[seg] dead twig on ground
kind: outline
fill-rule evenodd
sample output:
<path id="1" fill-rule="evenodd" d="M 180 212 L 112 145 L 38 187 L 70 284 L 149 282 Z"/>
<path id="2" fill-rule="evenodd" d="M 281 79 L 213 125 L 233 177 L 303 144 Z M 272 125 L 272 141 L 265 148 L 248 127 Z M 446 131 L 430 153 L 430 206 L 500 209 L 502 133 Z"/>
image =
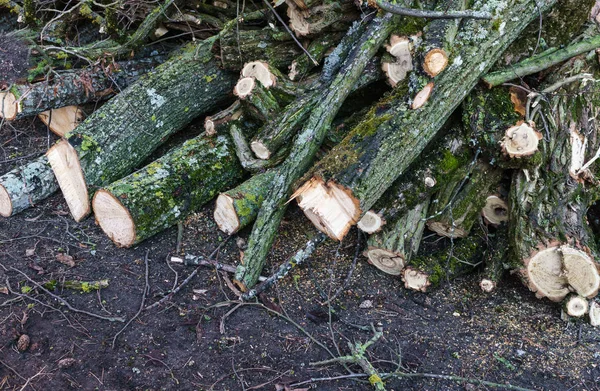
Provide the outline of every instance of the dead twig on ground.
<path id="1" fill-rule="evenodd" d="M 113 338 L 111 346 L 114 349 L 116 341 L 118 337 L 140 314 L 144 308 L 146 297 L 150 290 L 149 279 L 149 271 L 148 260 L 149 250 L 146 251 L 145 258 L 145 284 L 139 309 L 135 315 L 117 332 Z"/>

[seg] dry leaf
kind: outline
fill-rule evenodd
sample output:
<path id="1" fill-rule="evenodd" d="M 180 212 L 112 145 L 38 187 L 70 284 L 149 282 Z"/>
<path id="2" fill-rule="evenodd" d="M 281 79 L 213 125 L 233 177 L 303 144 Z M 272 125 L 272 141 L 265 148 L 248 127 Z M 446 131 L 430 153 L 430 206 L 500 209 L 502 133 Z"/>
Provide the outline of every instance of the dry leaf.
<path id="1" fill-rule="evenodd" d="M 73 358 L 66 358 L 59 360 L 58 365 L 58 366 L 60 369 L 64 369 L 68 368 L 72 366 L 76 363 L 76 360 Z"/>
<path id="2" fill-rule="evenodd" d="M 8 288 L 4 286 L 0 286 L 0 293 L 8 295 L 9 293 Z"/>
<path id="3" fill-rule="evenodd" d="M 57 261 L 70 267 L 74 267 L 75 265 L 75 263 L 72 256 L 61 253 L 60 253 L 56 255 L 56 259 Z"/>
<path id="4" fill-rule="evenodd" d="M 27 350 L 29 346 L 30 342 L 30 338 L 28 335 L 24 334 L 22 334 L 19 338 L 17 342 L 17 350 L 18 348 L 19 352 L 23 352 Z"/>

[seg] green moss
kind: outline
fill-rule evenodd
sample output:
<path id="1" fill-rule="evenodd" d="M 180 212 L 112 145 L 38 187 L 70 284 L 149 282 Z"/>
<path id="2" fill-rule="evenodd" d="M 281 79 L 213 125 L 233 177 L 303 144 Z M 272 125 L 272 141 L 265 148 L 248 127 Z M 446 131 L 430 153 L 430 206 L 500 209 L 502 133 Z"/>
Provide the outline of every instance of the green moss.
<path id="1" fill-rule="evenodd" d="M 440 163 L 440 168 L 443 172 L 448 173 L 453 171 L 457 169 L 460 165 L 460 161 L 453 155 L 451 151 L 445 149 L 442 161 Z"/>

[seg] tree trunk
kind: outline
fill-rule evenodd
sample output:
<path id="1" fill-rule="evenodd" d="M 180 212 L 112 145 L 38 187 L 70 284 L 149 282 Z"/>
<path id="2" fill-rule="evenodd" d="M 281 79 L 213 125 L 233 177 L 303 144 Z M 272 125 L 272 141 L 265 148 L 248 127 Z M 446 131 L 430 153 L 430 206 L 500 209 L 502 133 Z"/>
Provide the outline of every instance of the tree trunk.
<path id="1" fill-rule="evenodd" d="M 237 159 L 233 145 L 229 137 L 221 135 L 214 138 L 200 136 L 188 141 L 178 148 L 140 170 L 103 188 L 96 193 L 93 200 L 93 207 L 96 219 L 103 231 L 120 247 L 129 247 L 175 224 L 213 198 L 221 191 L 237 183 L 242 177 L 244 172 Z"/>
<path id="2" fill-rule="evenodd" d="M 48 110 L 107 99 L 128 86 L 145 74 L 164 61 L 164 57 L 158 56 L 139 60 L 113 63 L 106 68 L 81 69 L 66 71 L 60 71 L 58 75 L 47 81 L 41 81 L 36 83 L 23 85 L 14 85 L 8 92 L 0 92 L 0 118 L 4 117 L 10 121 L 36 115 Z"/>
<path id="3" fill-rule="evenodd" d="M 95 112 L 70 133 L 48 151 L 47 155 L 72 215 L 78 222 L 90 213 L 89 199 L 96 187 L 106 185 L 128 174 L 155 150 L 169 136 L 182 128 L 199 115 L 216 107 L 231 91 L 235 82 L 235 76 L 220 69 L 210 55 L 211 39 L 198 44 L 189 44 L 183 51 L 131 86 Z"/>
<path id="4" fill-rule="evenodd" d="M 399 177 L 420 154 L 437 133 L 441 126 L 474 86 L 481 75 L 487 71 L 501 55 L 503 51 L 540 12 L 548 9 L 557 1 L 512 0 L 503 11 L 496 10 L 497 16 L 504 24 L 501 32 L 490 28 L 491 21 L 465 21 L 455 41 L 455 47 L 459 48 L 450 66 L 435 78 L 428 102 L 419 109 L 408 109 L 406 99 L 406 87 L 396 87 L 395 92 L 381 102 L 349 136 L 316 165 L 312 172 L 312 178 L 294 193 L 300 206 L 317 227 L 336 240 L 342 239 L 352 225 L 357 223 L 363 213 L 369 210 L 395 179 Z M 477 35 L 476 31 L 487 31 Z M 328 198 L 333 202 L 322 202 Z"/>
<path id="5" fill-rule="evenodd" d="M 510 227 L 509 236 L 514 264 L 525 283 L 539 298 L 546 297 L 553 301 L 562 301 L 568 293 L 573 291 L 583 297 L 591 298 L 597 295 L 600 284 L 596 247 L 586 219 L 586 211 L 593 201 L 598 198 L 597 183 L 597 169 L 593 172 L 585 165 L 600 147 L 600 140 L 596 137 L 597 127 L 596 119 L 600 112 L 596 102 L 600 94 L 600 90 L 595 83 L 578 80 L 566 85 L 561 77 L 572 74 L 576 71 L 589 70 L 587 65 L 578 59 L 566 64 L 561 72 L 556 72 L 554 80 L 564 86 L 548 97 L 549 104 L 543 103 L 541 114 L 548 118 L 548 139 L 542 143 L 542 159 L 539 167 L 517 171 L 513 174 L 510 195 Z"/>
<path id="6" fill-rule="evenodd" d="M 18 213 L 34 205 L 38 202 L 46 198 L 58 190 L 58 183 L 45 155 L 40 157 L 14 169 L 0 177 L 0 216 L 9 217 Z"/>

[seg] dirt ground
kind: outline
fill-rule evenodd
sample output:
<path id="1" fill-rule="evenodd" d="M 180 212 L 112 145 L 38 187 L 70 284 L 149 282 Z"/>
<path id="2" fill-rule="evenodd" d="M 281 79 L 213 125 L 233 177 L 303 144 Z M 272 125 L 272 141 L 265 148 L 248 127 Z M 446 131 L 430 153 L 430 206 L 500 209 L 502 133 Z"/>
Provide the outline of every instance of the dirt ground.
<path id="1" fill-rule="evenodd" d="M 107 318 L 121 318 L 128 321 L 138 313 L 148 277 L 149 290 L 144 306 L 157 302 L 194 271 L 193 267 L 168 264 L 177 247 L 177 228 L 170 229 L 132 249 L 117 249 L 90 217 L 78 225 L 70 217 L 60 193 L 11 219 L 0 219 L 0 287 L 8 284 L 15 294 L 0 293 L 0 390 L 274 390 L 287 384 L 288 389 L 347 390 L 370 390 L 372 386 L 347 378 L 348 372 L 340 365 L 315 366 L 310 363 L 331 358 L 328 352 L 347 354 L 347 342 L 365 342 L 373 336 L 369 325 L 381 323 L 385 336 L 370 349 L 370 361 L 382 372 L 398 371 L 417 376 L 387 379 L 387 390 L 486 390 L 495 388 L 461 381 L 426 378 L 423 374 L 448 375 L 541 390 L 600 390 L 600 332 L 583 321 L 561 321 L 558 305 L 536 299 L 514 276 L 504 280 L 496 293 L 484 295 L 478 287 L 476 275 L 466 276 L 428 294 L 405 291 L 400 280 L 377 271 L 360 256 L 347 286 L 343 285 L 356 253 L 357 233 L 353 230 L 342 244 L 329 242 L 319 248 L 309 265 L 294 271 L 262 300 L 272 312 L 255 303 L 239 306 L 224 274 L 205 267 L 179 292 L 159 307 L 141 311 L 132 323 L 101 319 L 77 311 L 85 311 Z M 0 131 L 0 173 L 24 160 L 41 154 L 54 139 L 36 119 L 3 125 Z M 210 219 L 213 205 L 208 205 L 185 223 L 180 254 L 208 255 L 226 239 Z M 273 270 L 316 232 L 296 208 L 290 208 L 271 256 L 268 270 Z M 91 281 L 109 279 L 108 288 L 85 293 L 57 287 L 49 295 L 34 284 L 68 280 Z M 219 262 L 234 264 L 239 260 L 239 241 L 235 236 L 224 245 L 218 255 Z M 340 294 L 329 305 L 323 304 L 341 288 Z M 349 366 L 351 371 L 361 373 L 360 368 Z M 247 238 L 247 230 L 238 237 Z"/>

